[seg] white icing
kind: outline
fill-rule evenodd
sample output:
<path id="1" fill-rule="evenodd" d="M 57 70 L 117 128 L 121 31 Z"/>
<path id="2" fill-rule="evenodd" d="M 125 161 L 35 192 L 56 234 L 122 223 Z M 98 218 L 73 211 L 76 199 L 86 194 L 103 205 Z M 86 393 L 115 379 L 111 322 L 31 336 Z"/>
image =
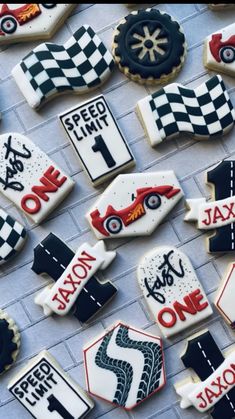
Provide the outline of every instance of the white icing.
<path id="1" fill-rule="evenodd" d="M 220 312 L 228 324 L 233 328 L 234 328 L 235 316 L 234 299 L 235 283 L 235 264 L 233 263 L 232 263 L 229 268 L 228 272 L 225 277 L 215 300 L 215 305 L 216 307 Z"/>

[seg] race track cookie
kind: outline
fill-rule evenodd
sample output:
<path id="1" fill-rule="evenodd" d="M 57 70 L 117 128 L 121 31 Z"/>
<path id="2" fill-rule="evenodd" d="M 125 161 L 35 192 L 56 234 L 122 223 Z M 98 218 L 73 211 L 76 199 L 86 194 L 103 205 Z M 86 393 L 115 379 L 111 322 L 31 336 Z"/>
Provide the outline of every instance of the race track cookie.
<path id="1" fill-rule="evenodd" d="M 226 252 L 235 251 L 235 161 L 231 160 L 227 160 L 221 162 L 211 170 L 207 172 L 207 183 L 213 185 L 214 197 L 215 201 L 208 201 L 207 203 L 205 198 L 193 199 L 186 200 L 186 206 L 188 211 L 185 217 L 185 221 L 192 221 L 197 222 L 197 228 L 204 230 L 215 230 L 214 234 L 208 238 L 207 248 L 208 252 Z"/>
<path id="2" fill-rule="evenodd" d="M 183 194 L 177 179 L 173 171 L 161 171 L 163 172 L 123 174 L 119 175 L 114 180 L 106 189 L 101 196 L 86 215 L 89 223 L 95 234 L 98 239 L 103 239 L 115 237 L 123 237 L 145 235 L 150 235 L 179 201 L 182 198 Z"/>
<path id="3" fill-rule="evenodd" d="M 19 352 L 20 342 L 20 335 L 17 327 L 13 320 L 2 310 L 0 310 L 0 374 L 4 373 L 6 370 L 10 369 L 12 365 L 15 361 L 17 357 Z"/>
<path id="4" fill-rule="evenodd" d="M 162 342 L 160 338 L 146 332 L 119 322 L 108 329 L 106 333 L 99 337 L 92 343 L 84 348 L 84 354 L 87 388 L 92 395 L 96 396 L 129 410 L 133 409 L 137 405 L 153 394 L 157 392 L 165 385 L 166 381 L 163 355 Z"/>
<path id="5" fill-rule="evenodd" d="M 234 23 L 214 33 L 206 38 L 204 44 L 204 64 L 208 69 L 213 70 L 235 76 L 235 25 Z"/>
<path id="6" fill-rule="evenodd" d="M 207 81 L 194 89 L 187 88 L 177 83 L 170 84 L 151 95 L 148 96 L 138 102 L 136 110 L 151 146 L 153 147 L 167 139 L 173 138 L 178 136 L 182 133 L 188 133 L 198 140 L 209 139 L 215 136 L 223 135 L 230 131 L 234 125 L 235 117 L 235 111 L 233 107 L 221 76 L 217 75 Z"/>
<path id="7" fill-rule="evenodd" d="M 13 43 L 21 41 L 29 41 L 37 39 L 47 39 L 51 37 L 64 22 L 76 5 L 70 4 L 7 4 L 0 4 L 0 45 L 3 44 Z"/>
<path id="8" fill-rule="evenodd" d="M 139 83 L 144 84 L 155 84 L 164 83 L 175 76 L 180 70 L 184 62 L 186 54 L 186 43 L 182 28 L 172 17 L 155 9 L 148 8 L 147 10 L 142 9 L 132 12 L 120 21 L 114 32 L 112 50 L 115 62 L 117 63 L 119 68 L 126 76 Z"/>
<path id="9" fill-rule="evenodd" d="M 3 209 L 0 208 L 0 265 L 6 262 L 14 256 L 21 250 L 25 243 L 26 237 L 26 231 L 24 227 L 17 221 L 12 217 L 6 213 Z"/>
<path id="10" fill-rule="evenodd" d="M 13 68 L 12 74 L 19 88 L 29 104 L 33 108 L 38 108 L 54 96 L 63 93 L 70 93 L 83 94 L 100 86 L 111 74 L 114 64 L 112 56 L 103 43 L 90 26 L 84 25 L 78 29 L 68 41 L 64 45 L 60 45 L 51 43 L 44 43 L 38 46 L 22 59 L 22 61 Z"/>
<path id="11" fill-rule="evenodd" d="M 0 136 L 0 191 L 9 199 L 28 215 L 35 223 L 40 223 L 66 196 L 70 192 L 74 185 L 74 181 L 67 175 L 42 151 L 30 140 L 26 137 L 18 133 L 8 133 Z"/>
<path id="12" fill-rule="evenodd" d="M 235 290 L 235 263 L 231 263 L 229 267 L 228 271 L 224 279 L 220 288 L 217 296 L 215 300 L 215 305 L 226 321 L 232 329 L 235 329 L 235 308 L 234 304 Z"/>
<path id="13" fill-rule="evenodd" d="M 195 381 L 190 377 L 182 382 L 176 383 L 175 388 L 177 393 L 181 398 L 181 408 L 184 409 L 193 406 L 201 413 L 209 413 L 215 419 L 219 419 L 223 418 L 230 419 L 234 418 L 235 408 L 235 369 L 234 365 L 235 359 L 235 353 L 234 349 L 225 359 L 219 348 L 208 330 L 204 331 L 188 338 L 187 346 L 185 351 L 181 358 L 185 367 L 193 370 L 196 375 L 201 381 Z"/>
<path id="14" fill-rule="evenodd" d="M 44 350 L 26 364 L 8 384 L 8 389 L 13 395 L 31 414 L 34 419 L 82 419 L 93 409 L 94 405 L 93 401 L 87 395 L 83 389 L 66 373 L 51 354 Z"/>
<path id="15" fill-rule="evenodd" d="M 187 256 L 174 247 L 165 246 L 158 247 L 145 255 L 139 264 L 137 274 L 139 283 L 145 298 L 154 318 L 165 337 L 169 337 L 197 323 L 211 315 L 212 311 L 209 302 L 192 266 Z"/>
<path id="16" fill-rule="evenodd" d="M 47 287 L 36 296 L 35 303 L 43 307 L 44 314 L 49 315 L 55 313 L 60 316 L 64 316 L 70 311 L 76 316 L 79 321 L 85 322 L 97 313 L 116 293 L 117 289 L 110 281 L 100 282 L 94 275 L 99 269 L 102 270 L 108 266 L 116 256 L 116 252 L 111 251 L 107 251 L 103 242 L 96 243 L 96 245 L 91 246 L 87 243 L 82 244 L 75 253 L 62 241 L 51 232 L 34 250 L 34 262 L 31 270 L 38 274 L 46 273 L 55 281 L 55 284 Z"/>
<path id="17" fill-rule="evenodd" d="M 76 153 L 78 156 L 92 183 L 96 185 L 101 183 L 120 172 L 134 165 L 135 161 L 133 156 L 103 95 L 101 95 L 70 109 L 59 115 L 60 120 L 65 130 L 68 135 Z"/>

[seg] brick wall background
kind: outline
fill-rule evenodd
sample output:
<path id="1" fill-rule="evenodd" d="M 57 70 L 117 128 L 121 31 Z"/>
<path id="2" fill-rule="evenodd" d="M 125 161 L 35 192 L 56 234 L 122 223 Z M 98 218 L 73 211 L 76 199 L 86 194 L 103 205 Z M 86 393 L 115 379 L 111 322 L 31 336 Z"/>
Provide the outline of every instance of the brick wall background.
<path id="1" fill-rule="evenodd" d="M 156 89 L 143 87 L 130 81 L 117 70 L 100 90 L 88 95 L 78 96 L 66 95 L 56 98 L 37 112 L 31 109 L 22 96 L 10 74 L 12 67 L 40 42 L 30 42 L 2 48 L 0 54 L 0 109 L 2 113 L 0 133 L 17 131 L 26 135 L 46 152 L 75 179 L 76 185 L 71 194 L 52 214 L 48 220 L 39 226 L 35 226 L 5 198 L 0 197 L 0 205 L 25 225 L 29 231 L 28 241 L 22 252 L 12 261 L 0 269 L 0 307 L 8 312 L 17 322 L 20 328 L 22 341 L 20 354 L 14 367 L 0 378 L 0 419 L 26 419 L 31 417 L 21 405 L 13 399 L 7 389 L 7 382 L 25 362 L 44 348 L 48 349 L 79 384 L 85 388 L 85 381 L 81 348 L 114 321 L 120 319 L 133 325 L 158 334 L 158 329 L 151 317 L 137 283 L 136 270 L 140 256 L 153 247 L 164 244 L 177 246 L 189 256 L 209 298 L 213 302 L 217 288 L 229 262 L 233 260 L 233 255 L 221 255 L 214 257 L 206 253 L 204 235 L 193 226 L 183 221 L 184 213 L 183 200 L 151 236 L 134 239 L 107 241 L 108 248 L 117 250 L 118 256 L 102 276 L 113 281 L 118 288 L 118 294 L 89 325 L 83 326 L 72 315 L 64 318 L 43 316 L 42 309 L 34 304 L 34 295 L 51 280 L 36 275 L 30 269 L 33 258 L 33 247 L 51 231 L 56 234 L 75 250 L 85 240 L 95 244 L 95 237 L 88 227 L 84 214 L 105 187 L 93 188 L 84 173 L 57 118 L 57 114 L 101 92 L 105 95 L 136 158 L 137 164 L 133 171 L 150 171 L 174 169 L 187 198 L 210 196 L 211 190 L 204 184 L 204 172 L 223 158 L 234 158 L 235 150 L 234 131 L 224 138 L 203 142 L 195 142 L 186 136 L 163 144 L 154 149 L 149 146 L 134 110 L 137 101 Z M 133 411 L 128 413 L 98 399 L 89 418 L 116 419 L 195 419 L 205 417 L 192 409 L 182 411 L 172 384 L 188 375 L 180 359 L 186 337 L 206 327 L 210 330 L 219 346 L 225 351 L 234 341 L 234 336 L 216 310 L 215 310 L 213 316 L 207 321 L 170 340 L 164 340 L 167 380 L 165 388 Z M 204 4 L 161 4 L 152 6 L 171 14 L 182 23 L 188 45 L 188 54 L 185 64 L 176 81 L 191 87 L 199 85 L 211 76 L 202 65 L 203 39 L 212 32 L 234 22 L 235 11 L 212 12 Z M 129 12 L 125 4 L 87 5 L 78 6 L 64 25 L 53 38 L 51 42 L 64 43 L 81 24 L 89 23 L 98 34 L 110 49 L 113 29 L 120 18 Z M 224 80 L 235 106 L 235 80 L 224 75 Z"/>

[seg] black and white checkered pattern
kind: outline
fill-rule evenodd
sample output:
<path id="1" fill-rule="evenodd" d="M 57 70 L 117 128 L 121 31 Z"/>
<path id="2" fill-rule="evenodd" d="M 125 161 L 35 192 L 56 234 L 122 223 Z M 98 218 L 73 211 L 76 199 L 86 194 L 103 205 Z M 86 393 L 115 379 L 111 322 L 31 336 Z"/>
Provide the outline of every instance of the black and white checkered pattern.
<path id="1" fill-rule="evenodd" d="M 235 112 L 232 104 L 230 100 L 221 76 L 215 76 L 195 89 L 189 89 L 175 83 L 169 85 L 161 89 L 151 96 L 150 105 L 161 142 L 166 138 L 185 132 L 191 133 L 198 137 L 207 138 L 216 135 L 221 135 L 225 133 L 233 126 L 235 119 Z"/>
<path id="2" fill-rule="evenodd" d="M 38 98 L 39 105 L 46 99 L 58 92 L 70 91 L 83 92 L 100 84 L 110 75 L 114 65 L 112 56 L 103 43 L 90 26 L 84 25 L 78 29 L 70 39 L 64 45 L 60 45 L 49 43 L 43 43 L 37 47 L 23 59 L 20 65 L 27 79 L 30 83 Z"/>
<path id="3" fill-rule="evenodd" d="M 0 208 L 0 264 L 2 264 L 16 254 L 16 252 L 20 250 L 24 243 L 26 238 L 26 231 L 23 226 L 4 211 Z"/>

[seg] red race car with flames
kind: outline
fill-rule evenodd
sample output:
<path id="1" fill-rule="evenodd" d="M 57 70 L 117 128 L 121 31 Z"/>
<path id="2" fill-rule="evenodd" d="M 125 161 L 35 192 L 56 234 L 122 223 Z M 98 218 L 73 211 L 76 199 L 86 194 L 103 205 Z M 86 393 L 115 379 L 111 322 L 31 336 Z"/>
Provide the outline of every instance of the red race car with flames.
<path id="1" fill-rule="evenodd" d="M 232 35 L 228 40 L 224 41 L 222 41 L 222 34 L 221 33 L 212 35 L 211 41 L 209 43 L 211 53 L 215 59 L 216 61 L 220 63 L 222 61 L 227 64 L 232 63 L 235 59 L 235 35 Z"/>

